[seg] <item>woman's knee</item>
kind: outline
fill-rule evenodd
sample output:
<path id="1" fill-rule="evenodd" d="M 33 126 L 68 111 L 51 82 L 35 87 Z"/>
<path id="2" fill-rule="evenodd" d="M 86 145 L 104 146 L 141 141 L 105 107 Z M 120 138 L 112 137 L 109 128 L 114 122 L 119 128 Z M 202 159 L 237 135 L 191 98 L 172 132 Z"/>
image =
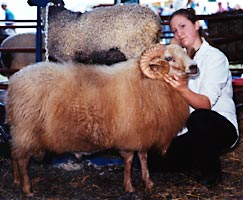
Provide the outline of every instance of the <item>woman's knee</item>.
<path id="1" fill-rule="evenodd" d="M 211 110 L 205 109 L 197 109 L 191 113 L 189 117 L 186 125 L 189 130 L 203 130 L 207 127 L 204 126 L 209 124 L 211 120 L 209 119 L 211 118 L 210 115 L 212 115 Z"/>

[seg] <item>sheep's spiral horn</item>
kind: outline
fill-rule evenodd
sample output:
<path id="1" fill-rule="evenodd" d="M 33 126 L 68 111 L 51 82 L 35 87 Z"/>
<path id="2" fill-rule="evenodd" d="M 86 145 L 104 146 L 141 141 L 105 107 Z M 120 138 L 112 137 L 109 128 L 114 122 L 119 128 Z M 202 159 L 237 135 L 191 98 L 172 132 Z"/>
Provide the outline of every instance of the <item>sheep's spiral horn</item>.
<path id="1" fill-rule="evenodd" d="M 159 43 L 152 45 L 142 53 L 140 60 L 140 67 L 143 74 L 149 78 L 154 79 L 162 79 L 164 73 L 168 72 L 169 68 L 169 63 L 165 61 L 160 58 L 161 56 L 164 52 L 167 46 Z M 156 66 L 154 69 L 153 66 Z M 161 67 L 162 69 L 162 70 L 160 69 Z"/>

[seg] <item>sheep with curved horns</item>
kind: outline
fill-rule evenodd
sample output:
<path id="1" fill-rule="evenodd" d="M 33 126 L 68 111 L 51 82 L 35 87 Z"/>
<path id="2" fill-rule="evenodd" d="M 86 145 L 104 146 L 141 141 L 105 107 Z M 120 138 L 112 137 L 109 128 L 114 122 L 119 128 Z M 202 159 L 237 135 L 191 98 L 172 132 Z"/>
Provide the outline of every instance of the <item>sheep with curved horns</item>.
<path id="1" fill-rule="evenodd" d="M 100 7 L 84 13 L 79 12 L 75 12 L 68 10 L 62 6 L 49 6 L 48 27 L 48 48 L 51 60 L 62 61 L 67 61 L 71 60 L 76 62 L 92 64 L 111 64 L 133 58 L 138 58 L 144 50 L 152 44 L 160 42 L 161 26 L 160 18 L 149 8 L 134 4 L 126 5 L 117 5 L 106 7 Z"/>
<path id="2" fill-rule="evenodd" d="M 102 65 L 97 65 L 43 62 L 25 67 L 10 77 L 6 104 L 7 120 L 11 128 L 12 142 L 12 159 L 14 183 L 22 183 L 22 190 L 29 196 L 33 195 L 27 171 L 28 164 L 30 157 L 39 155 L 48 150 L 56 153 L 73 152 L 93 152 L 113 148 L 118 149 L 124 160 L 125 165 L 124 176 L 124 183 L 125 191 L 133 192 L 134 188 L 131 182 L 131 168 L 134 151 L 138 151 L 142 172 L 142 177 L 148 189 L 154 185 L 149 176 L 147 165 L 147 150 L 153 146 L 158 148 L 160 152 L 164 154 L 178 131 L 184 126 L 189 114 L 189 107 L 182 96 L 163 79 L 163 73 L 176 74 L 183 78 L 197 74 L 197 65 L 186 55 L 181 47 L 175 44 L 167 46 L 160 44 L 156 44 L 144 52 L 140 59 L 133 59 L 115 64 L 111 67 Z"/>

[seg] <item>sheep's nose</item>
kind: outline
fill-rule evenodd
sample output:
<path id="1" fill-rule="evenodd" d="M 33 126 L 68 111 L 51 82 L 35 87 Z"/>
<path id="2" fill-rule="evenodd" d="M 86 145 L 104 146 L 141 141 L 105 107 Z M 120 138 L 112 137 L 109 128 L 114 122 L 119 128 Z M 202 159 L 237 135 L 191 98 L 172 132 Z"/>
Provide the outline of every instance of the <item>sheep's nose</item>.
<path id="1" fill-rule="evenodd" d="M 198 69 L 197 65 L 190 65 L 189 68 L 191 74 L 197 74 L 198 73 Z"/>

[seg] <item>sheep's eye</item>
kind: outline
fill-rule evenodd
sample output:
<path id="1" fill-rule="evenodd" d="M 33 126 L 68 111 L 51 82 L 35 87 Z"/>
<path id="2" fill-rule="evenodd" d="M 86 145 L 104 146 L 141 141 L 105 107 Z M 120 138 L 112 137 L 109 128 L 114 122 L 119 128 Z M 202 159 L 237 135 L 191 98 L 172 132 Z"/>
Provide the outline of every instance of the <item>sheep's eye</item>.
<path id="1" fill-rule="evenodd" d="M 168 56 L 169 57 L 165 57 L 166 62 L 167 61 L 171 61 L 172 59 L 172 57 Z"/>

